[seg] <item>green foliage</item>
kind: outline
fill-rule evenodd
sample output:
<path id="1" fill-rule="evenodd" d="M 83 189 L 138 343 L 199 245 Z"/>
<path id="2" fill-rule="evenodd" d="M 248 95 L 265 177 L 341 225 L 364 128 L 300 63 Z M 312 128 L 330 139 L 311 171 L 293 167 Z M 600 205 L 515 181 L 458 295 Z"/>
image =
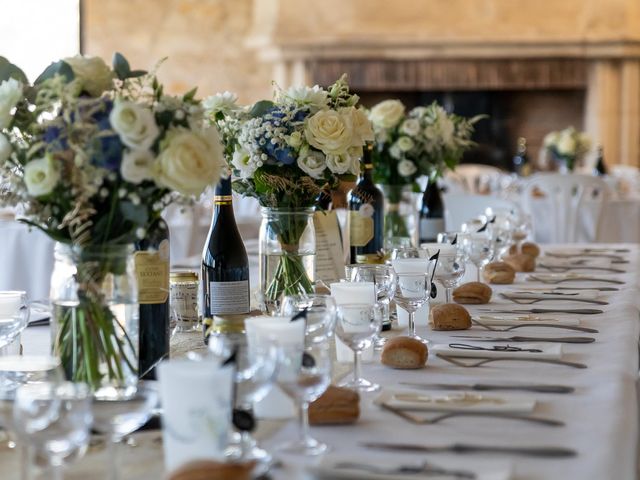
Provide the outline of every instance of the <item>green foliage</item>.
<path id="1" fill-rule="evenodd" d="M 41 84 L 47 80 L 52 78 L 57 75 L 63 77 L 67 83 L 71 82 L 75 77 L 72 69 L 70 65 L 64 61 L 60 60 L 51 64 L 38 76 L 34 82 L 34 85 L 38 85 Z"/>
<path id="2" fill-rule="evenodd" d="M 140 77 L 148 73 L 143 70 L 131 70 L 130 65 L 126 58 L 119 52 L 115 52 L 112 61 L 112 67 L 117 76 L 121 80 L 125 80 L 129 78 Z"/>
<path id="3" fill-rule="evenodd" d="M 254 104 L 249 113 L 250 118 L 256 118 L 265 115 L 270 109 L 274 107 L 274 102 L 267 100 L 262 100 Z"/>
<path id="4" fill-rule="evenodd" d="M 24 84 L 28 84 L 28 80 L 26 76 L 22 70 L 18 67 L 10 62 L 4 57 L 0 56 L 0 82 L 12 78 L 22 82 Z"/>

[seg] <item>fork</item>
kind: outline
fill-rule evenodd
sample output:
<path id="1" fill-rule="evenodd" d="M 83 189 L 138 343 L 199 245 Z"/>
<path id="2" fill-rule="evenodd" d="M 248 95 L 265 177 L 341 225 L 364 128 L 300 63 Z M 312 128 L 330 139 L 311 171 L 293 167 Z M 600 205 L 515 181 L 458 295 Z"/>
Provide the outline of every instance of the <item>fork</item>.
<path id="1" fill-rule="evenodd" d="M 546 269 L 553 272 L 567 272 L 571 270 L 590 270 L 605 271 L 613 273 L 626 273 L 626 271 L 624 270 L 608 267 L 602 267 L 582 265 L 560 266 L 552 265 L 538 264 L 538 267 Z"/>
<path id="2" fill-rule="evenodd" d="M 447 419 L 461 416 L 476 417 L 489 417 L 524 421 L 549 426 L 565 426 L 564 422 L 559 420 L 526 416 L 516 414 L 500 412 L 464 412 L 460 411 L 452 412 L 445 412 L 437 415 L 431 418 L 419 417 L 404 410 L 392 406 L 385 402 L 379 404 L 384 409 L 416 425 L 433 425 Z"/>
<path id="3" fill-rule="evenodd" d="M 572 282 L 587 281 L 609 283 L 613 284 L 622 285 L 625 283 L 624 281 L 606 278 L 582 277 L 571 277 L 555 279 L 542 279 L 534 275 L 530 275 L 529 279 L 542 283 L 547 284 L 557 284 L 565 282 Z"/>
<path id="4" fill-rule="evenodd" d="M 337 463 L 332 467 L 342 469 L 361 470 L 380 475 L 417 475 L 453 477 L 459 479 L 467 479 L 472 480 L 477 478 L 476 474 L 471 471 L 447 469 L 437 466 L 426 461 L 419 465 L 405 465 L 389 468 L 363 463 L 345 461 Z"/>
<path id="5" fill-rule="evenodd" d="M 559 296 L 551 298 L 535 298 L 512 296 L 508 294 L 504 293 L 500 293 L 500 296 L 513 302 L 518 304 L 525 305 L 533 304 L 545 301 L 572 301 L 579 302 L 602 305 L 608 305 L 609 302 L 602 300 L 598 300 L 585 298 L 565 297 Z"/>
<path id="6" fill-rule="evenodd" d="M 581 369 L 586 369 L 587 365 L 582 363 L 566 361 L 555 359 L 528 358 L 511 356 L 495 357 L 471 357 L 465 356 L 445 355 L 440 353 L 436 353 L 436 356 L 441 359 L 457 366 L 468 368 L 473 368 L 482 366 L 489 363 L 503 361 L 517 361 L 543 363 L 565 366 Z M 466 363 L 460 359 L 476 359 L 477 361 L 469 363 Z"/>
<path id="7" fill-rule="evenodd" d="M 502 332 L 506 332 L 525 327 L 546 327 L 563 329 L 583 332 L 588 333 L 599 333 L 599 330 L 593 328 L 577 326 L 567 325 L 559 325 L 547 323 L 526 323 L 508 326 L 505 328 L 497 328 L 493 326 L 483 323 L 473 318 L 472 319 L 472 323 L 476 325 L 491 331 Z"/>

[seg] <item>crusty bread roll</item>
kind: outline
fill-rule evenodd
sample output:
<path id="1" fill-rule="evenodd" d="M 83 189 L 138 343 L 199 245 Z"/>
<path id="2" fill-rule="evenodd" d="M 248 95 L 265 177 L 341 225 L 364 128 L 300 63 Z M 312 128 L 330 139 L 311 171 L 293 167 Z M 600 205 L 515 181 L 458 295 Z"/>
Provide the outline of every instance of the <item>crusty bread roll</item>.
<path id="1" fill-rule="evenodd" d="M 514 254 L 508 255 L 504 257 L 503 261 L 508 264 L 514 268 L 516 272 L 534 272 L 536 264 L 535 258 L 527 254 L 521 253 L 519 254 Z"/>
<path id="2" fill-rule="evenodd" d="M 382 351 L 381 360 L 382 364 L 397 369 L 418 369 L 423 367 L 426 363 L 428 355 L 428 350 L 426 345 L 422 342 L 416 339 L 404 336 L 400 336 L 387 340 Z"/>
<path id="3" fill-rule="evenodd" d="M 494 284 L 510 284 L 514 281 L 516 272 L 514 268 L 505 262 L 491 262 L 483 268 L 483 277 L 486 282 Z"/>
<path id="4" fill-rule="evenodd" d="M 429 320 L 431 326 L 433 330 L 461 330 L 471 328 L 471 316 L 469 313 L 463 306 L 455 304 L 441 304 L 435 306 L 430 309 Z"/>
<path id="5" fill-rule="evenodd" d="M 359 394 L 351 389 L 333 386 L 329 386 L 329 388 L 316 400 L 309 405 L 309 422 L 313 425 L 344 424 L 350 424 L 356 422 L 359 417 L 360 412 L 359 403 Z"/>
<path id="6" fill-rule="evenodd" d="M 465 304 L 485 304 L 490 301 L 492 293 L 492 288 L 482 282 L 470 282 L 460 286 L 453 291 L 453 298 L 456 303 Z"/>
<path id="7" fill-rule="evenodd" d="M 530 242 L 524 242 L 521 247 L 521 253 L 529 255 L 535 258 L 539 256 L 541 252 L 539 247 L 537 244 Z M 509 254 L 517 254 L 517 245 L 512 245 L 509 250 Z"/>
<path id="8" fill-rule="evenodd" d="M 189 462 L 168 475 L 168 480 L 250 480 L 252 477 L 252 471 L 256 462 L 240 463 L 222 463 L 210 460 L 199 460 Z"/>

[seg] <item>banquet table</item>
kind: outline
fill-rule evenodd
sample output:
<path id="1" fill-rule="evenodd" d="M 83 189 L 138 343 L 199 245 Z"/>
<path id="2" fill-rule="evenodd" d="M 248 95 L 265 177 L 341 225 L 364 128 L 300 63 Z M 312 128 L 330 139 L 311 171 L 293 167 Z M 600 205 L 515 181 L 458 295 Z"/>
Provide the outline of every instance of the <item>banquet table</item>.
<path id="1" fill-rule="evenodd" d="M 498 362 L 475 368 L 465 368 L 451 364 L 431 354 L 426 368 L 419 370 L 391 370 L 375 360 L 364 365 L 363 374 L 367 379 L 380 383 L 384 389 L 401 388 L 400 382 L 447 383 L 481 383 L 519 382 L 569 385 L 576 389 L 571 394 L 509 393 L 510 397 L 537 400 L 533 415 L 564 421 L 563 427 L 552 427 L 502 419 L 466 417 L 449 419 L 434 425 L 413 425 L 373 404 L 377 393 L 361 395 L 361 416 L 356 425 L 312 427 L 312 435 L 332 446 L 330 456 L 339 454 L 359 462 L 386 459 L 390 462 L 417 463 L 425 460 L 467 469 L 481 468 L 511 471 L 511 478 L 527 480 L 557 479 L 628 480 L 637 478 L 638 414 L 638 342 L 640 338 L 639 305 L 640 246 L 633 244 L 608 244 L 588 246 L 629 249 L 624 255 L 630 263 L 616 265 L 627 272 L 608 277 L 625 281 L 616 292 L 602 292 L 600 297 L 610 303 L 602 307 L 603 314 L 579 316 L 581 326 L 596 328 L 595 342 L 588 344 L 562 344 L 563 360 L 584 363 L 588 368 L 578 369 L 565 366 L 522 362 Z M 574 449 L 578 456 L 562 459 L 534 458 L 494 455 L 420 454 L 402 452 L 390 453 L 364 448 L 361 442 L 378 441 L 435 445 L 458 443 L 504 446 L 554 446 Z M 155 480 L 163 476 L 161 436 L 159 431 L 146 431 L 133 436 L 136 446 L 123 446 L 121 459 L 126 479 Z M 462 332 L 433 331 L 422 323 L 416 330 L 434 345 L 470 340 L 453 338 L 458 333 L 482 336 L 573 336 L 586 334 L 547 328 L 528 328 L 502 333 L 475 328 Z M 498 296 L 501 291 L 546 286 L 527 280 L 527 274 L 519 274 L 515 285 L 493 286 L 494 294 L 488 308 L 522 310 L 534 307 L 593 308 L 590 304 L 568 302 L 549 302 L 527 306 L 516 305 Z M 295 421 L 262 421 L 257 436 L 268 450 L 273 451 L 286 439 L 291 439 L 296 433 Z M 307 478 L 306 468 L 322 459 L 276 454 L 281 462 L 271 473 L 271 478 L 284 480 Z M 104 449 L 96 448 L 65 473 L 68 479 L 103 478 L 105 465 Z M 24 332 L 23 343 L 27 352 L 46 348 L 47 327 L 33 327 Z M 17 453 L 5 450 L 0 452 L 0 465 L 3 479 L 17 478 Z M 563 286 L 595 286 L 603 283 L 567 282 Z M 422 394 L 438 393 L 430 390 L 413 390 Z M 472 313 L 480 311 L 478 307 L 469 306 Z M 551 245 L 545 249 L 556 249 L 561 246 Z M 201 345 L 195 336 L 193 345 Z M 346 372 L 342 364 L 337 371 Z M 389 335 L 402 333 L 394 330 Z"/>

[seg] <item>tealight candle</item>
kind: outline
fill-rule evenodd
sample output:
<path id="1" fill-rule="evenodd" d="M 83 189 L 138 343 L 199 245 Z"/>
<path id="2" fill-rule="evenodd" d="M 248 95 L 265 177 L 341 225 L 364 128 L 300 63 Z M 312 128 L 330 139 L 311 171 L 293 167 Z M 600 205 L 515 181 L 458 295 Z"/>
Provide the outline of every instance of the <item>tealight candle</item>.
<path id="1" fill-rule="evenodd" d="M 348 304 L 374 304 L 376 300 L 375 286 L 373 282 L 339 282 L 330 284 L 331 294 L 334 298 L 338 306 Z M 351 349 L 343 343 L 340 339 L 336 338 L 336 353 L 337 361 L 342 362 L 349 362 L 353 363 L 353 353 Z M 373 360 L 373 345 L 362 352 L 362 359 L 364 363 Z"/>

